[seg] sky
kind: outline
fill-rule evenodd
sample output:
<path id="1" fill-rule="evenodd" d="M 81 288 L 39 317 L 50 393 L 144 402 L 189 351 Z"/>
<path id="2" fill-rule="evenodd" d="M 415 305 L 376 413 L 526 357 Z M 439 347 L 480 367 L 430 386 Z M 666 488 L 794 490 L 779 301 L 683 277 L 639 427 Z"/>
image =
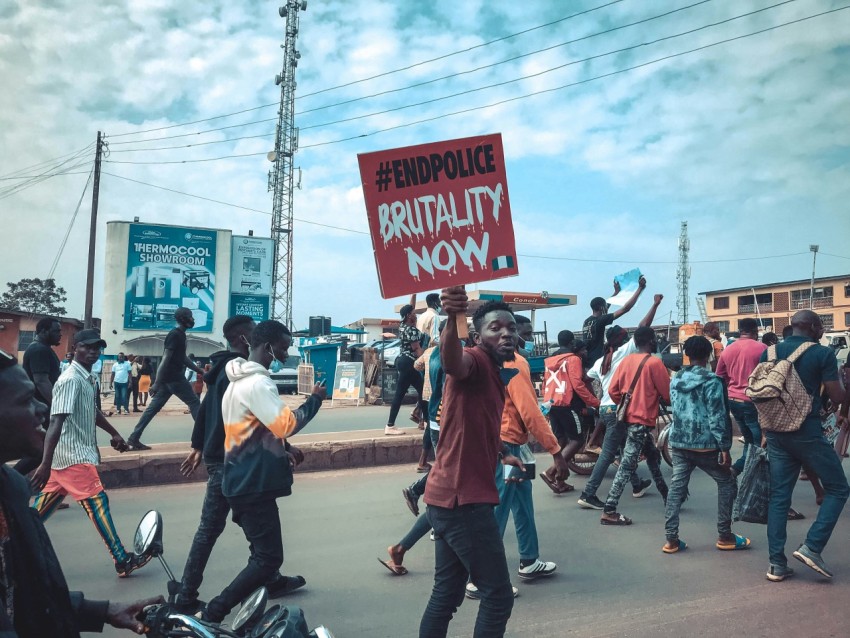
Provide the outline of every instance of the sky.
<path id="1" fill-rule="evenodd" d="M 687 221 L 690 243 L 689 320 L 699 318 L 695 298 L 700 291 L 808 278 L 812 270 L 811 244 L 819 245 L 817 276 L 850 274 L 850 42 L 850 9 L 804 18 L 850 5 L 846 0 L 657 0 L 651 4 L 637 0 L 477 0 L 420 2 L 312 0 L 300 15 L 296 101 L 301 189 L 295 192 L 293 309 L 296 328 L 306 327 L 309 315 L 326 315 L 338 326 L 365 317 L 390 317 L 403 298 L 384 300 L 380 296 L 356 154 L 494 132 L 503 138 L 520 275 L 480 284 L 481 289 L 576 294 L 578 307 L 539 312 L 550 333 L 580 326 L 593 296 L 610 294 L 612 277 L 637 266 L 648 277 L 648 292 L 664 294 L 656 323 L 677 319 L 677 261 L 680 224 Z M 135 0 L 89 3 L 54 0 L 0 1 L 0 182 L 0 217 L 7 235 L 0 256 L 0 283 L 48 275 L 70 226 L 67 243 L 54 269 L 58 284 L 68 290 L 68 315 L 83 315 L 91 189 L 83 191 L 93 164 L 96 131 L 104 131 L 109 146 L 100 186 L 94 316 L 101 313 L 105 230 L 111 219 L 221 228 L 268 237 L 272 200 L 267 188 L 277 109 L 284 25 L 273 2 Z M 652 301 L 648 293 L 624 324 L 635 325 Z M 218 200 L 257 211 L 204 201 L 137 182 Z"/>

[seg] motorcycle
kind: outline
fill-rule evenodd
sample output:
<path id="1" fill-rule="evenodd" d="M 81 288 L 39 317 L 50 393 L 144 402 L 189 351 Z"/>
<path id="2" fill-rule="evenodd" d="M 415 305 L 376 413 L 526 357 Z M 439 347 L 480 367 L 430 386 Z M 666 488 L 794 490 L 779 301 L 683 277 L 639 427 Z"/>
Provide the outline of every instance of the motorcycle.
<path id="1" fill-rule="evenodd" d="M 275 605 L 267 609 L 268 593 L 265 587 L 260 587 L 245 599 L 228 628 L 187 615 L 175 612 L 175 603 L 180 585 L 164 558 L 163 537 L 163 522 L 160 512 L 151 509 L 142 517 L 134 536 L 134 553 L 159 559 L 169 580 L 167 584 L 168 598 L 166 603 L 149 606 L 139 614 L 139 620 L 145 624 L 145 633 L 153 638 L 334 638 L 332 633 L 322 625 L 310 631 L 300 607 Z"/>

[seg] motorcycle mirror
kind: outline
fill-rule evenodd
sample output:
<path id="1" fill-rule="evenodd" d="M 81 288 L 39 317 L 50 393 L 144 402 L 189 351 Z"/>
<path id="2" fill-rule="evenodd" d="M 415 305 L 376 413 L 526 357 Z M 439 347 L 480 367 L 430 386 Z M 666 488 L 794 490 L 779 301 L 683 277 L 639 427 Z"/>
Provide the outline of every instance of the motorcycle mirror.
<path id="1" fill-rule="evenodd" d="M 269 630 L 286 614 L 286 609 L 277 603 L 268 609 L 267 609 L 257 624 L 253 628 L 250 635 L 251 638 L 264 638 Z"/>
<path id="2" fill-rule="evenodd" d="M 134 540 L 134 552 L 139 555 L 145 555 L 158 556 L 163 553 L 162 536 L 163 532 L 163 523 L 162 518 L 159 512 L 155 510 L 149 510 L 142 518 L 135 533 Z"/>
<path id="3" fill-rule="evenodd" d="M 319 626 L 312 631 L 311 634 L 314 634 L 316 638 L 334 638 L 333 634 L 327 628 L 323 626 Z"/>
<path id="4" fill-rule="evenodd" d="M 266 587 L 261 587 L 256 590 L 247 598 L 243 602 L 240 609 L 236 614 L 231 624 L 231 629 L 238 634 L 242 635 L 253 627 L 263 614 L 268 598 L 268 593 Z"/>

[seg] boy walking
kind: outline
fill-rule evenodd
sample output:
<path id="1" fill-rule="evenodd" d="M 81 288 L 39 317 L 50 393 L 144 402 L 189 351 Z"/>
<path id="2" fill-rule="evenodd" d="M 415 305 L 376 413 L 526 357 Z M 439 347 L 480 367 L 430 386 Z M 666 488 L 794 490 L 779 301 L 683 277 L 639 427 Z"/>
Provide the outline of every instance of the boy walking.
<path id="1" fill-rule="evenodd" d="M 691 363 L 672 379 L 670 391 L 673 419 L 669 439 L 673 460 L 673 473 L 666 506 L 666 542 L 661 551 L 671 554 L 688 548 L 686 543 L 679 539 L 679 515 L 682 502 L 686 494 L 691 474 L 696 467 L 703 470 L 716 482 L 718 491 L 718 506 L 717 519 L 718 539 L 715 546 L 721 550 L 737 550 L 749 548 L 751 540 L 731 532 L 733 503 L 737 494 L 736 480 L 730 469 L 731 425 L 728 416 L 728 406 L 723 385 L 719 377 L 706 368 L 712 353 L 712 344 L 706 337 L 694 336 L 685 341 L 684 350 Z"/>

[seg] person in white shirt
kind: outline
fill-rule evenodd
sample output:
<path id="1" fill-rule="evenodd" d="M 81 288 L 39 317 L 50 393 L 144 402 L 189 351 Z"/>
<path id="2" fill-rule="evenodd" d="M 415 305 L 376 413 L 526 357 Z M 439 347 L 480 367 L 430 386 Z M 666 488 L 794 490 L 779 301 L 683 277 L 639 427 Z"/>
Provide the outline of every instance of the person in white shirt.
<path id="1" fill-rule="evenodd" d="M 624 328 L 614 325 L 606 330 L 606 342 L 604 355 L 596 361 L 587 374 L 591 378 L 600 382 L 602 389 L 602 398 L 600 404 L 600 418 L 605 427 L 605 433 L 601 452 L 594 466 L 593 471 L 584 488 L 577 502 L 583 509 L 604 510 L 604 503 L 595 495 L 600 484 L 617 453 L 625 441 L 627 433 L 626 425 L 618 423 L 616 413 L 617 406 L 611 398 L 608 391 L 614 373 L 622 360 L 628 355 L 639 352 L 633 338 L 628 338 L 628 333 Z M 650 479 L 641 479 L 637 472 L 633 472 L 631 479 L 634 498 L 641 498 L 652 483 Z M 638 327 L 651 326 L 657 309 L 664 296 L 656 293 L 651 308 Z"/>
<path id="2" fill-rule="evenodd" d="M 129 414 L 129 393 L 131 364 L 126 358 L 123 352 L 121 352 L 112 367 L 110 379 L 110 386 L 114 391 L 114 404 L 118 414 Z"/>
<path id="3" fill-rule="evenodd" d="M 433 346 L 438 344 L 440 333 L 439 329 L 440 323 L 440 296 L 436 293 L 432 293 L 426 296 L 427 309 L 417 318 L 417 329 L 421 332 L 429 337 L 429 342 L 426 346 Z"/>

